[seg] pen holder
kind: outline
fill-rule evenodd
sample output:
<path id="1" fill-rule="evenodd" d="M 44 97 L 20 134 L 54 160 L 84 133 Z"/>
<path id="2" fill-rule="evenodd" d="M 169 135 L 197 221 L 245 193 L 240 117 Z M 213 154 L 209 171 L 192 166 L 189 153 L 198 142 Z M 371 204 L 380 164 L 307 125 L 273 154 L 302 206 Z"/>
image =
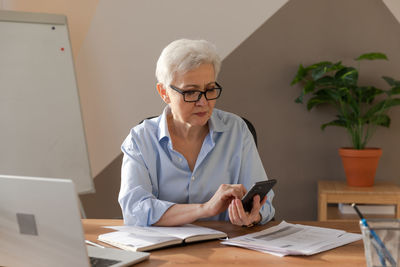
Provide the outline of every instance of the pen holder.
<path id="1" fill-rule="evenodd" d="M 368 219 L 369 228 L 365 226 L 360 222 L 360 226 L 362 233 L 364 245 L 366 261 L 368 267 L 377 266 L 400 266 L 400 219 Z M 372 233 L 370 232 L 375 232 L 376 236 Z"/>

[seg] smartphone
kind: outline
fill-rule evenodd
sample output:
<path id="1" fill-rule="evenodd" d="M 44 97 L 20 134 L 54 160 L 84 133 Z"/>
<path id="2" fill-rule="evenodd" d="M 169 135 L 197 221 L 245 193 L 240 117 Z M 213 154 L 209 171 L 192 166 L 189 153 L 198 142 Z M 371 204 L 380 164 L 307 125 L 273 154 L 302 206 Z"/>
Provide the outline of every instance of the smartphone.
<path id="1" fill-rule="evenodd" d="M 251 188 L 243 197 L 241 201 L 245 211 L 250 212 L 252 208 L 253 204 L 253 198 L 256 194 L 260 196 L 260 201 L 264 198 L 266 194 L 270 191 L 277 181 L 274 179 L 269 179 L 271 180 L 260 181 L 255 183 Z"/>

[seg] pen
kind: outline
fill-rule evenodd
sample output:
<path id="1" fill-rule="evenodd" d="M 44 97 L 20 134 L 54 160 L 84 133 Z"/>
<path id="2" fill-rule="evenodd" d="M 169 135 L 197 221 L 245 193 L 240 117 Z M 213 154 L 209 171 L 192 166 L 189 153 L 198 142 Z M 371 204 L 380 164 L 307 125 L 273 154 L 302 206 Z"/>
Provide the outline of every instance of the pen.
<path id="1" fill-rule="evenodd" d="M 379 257 L 379 258 L 381 265 L 382 266 L 386 266 L 386 264 L 383 254 L 384 256 L 384 254 L 381 247 L 380 247 L 378 243 L 375 239 L 376 238 L 371 238 L 371 241 L 372 245 L 375 249 Z"/>
<path id="2" fill-rule="evenodd" d="M 370 228 L 366 220 L 358 208 L 355 203 L 352 203 L 351 207 L 353 207 L 360 218 L 363 225 L 368 228 L 370 233 L 377 244 L 373 244 L 380 258 L 380 260 L 383 266 L 386 266 L 385 261 L 386 260 L 382 257 L 384 256 L 388 259 L 391 265 L 396 266 L 397 266 L 397 264 L 384 244 L 377 234 L 376 234 L 374 230 Z"/>
<path id="3" fill-rule="evenodd" d="M 84 241 L 86 242 L 84 243 L 89 244 L 93 246 L 101 248 L 105 248 L 105 247 L 91 241 L 87 240 Z"/>

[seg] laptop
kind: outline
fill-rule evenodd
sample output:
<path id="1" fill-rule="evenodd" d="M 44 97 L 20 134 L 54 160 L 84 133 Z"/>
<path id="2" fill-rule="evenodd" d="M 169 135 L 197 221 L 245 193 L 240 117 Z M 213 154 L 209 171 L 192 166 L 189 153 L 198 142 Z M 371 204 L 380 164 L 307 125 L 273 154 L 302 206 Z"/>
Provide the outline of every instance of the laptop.
<path id="1" fill-rule="evenodd" d="M 128 266 L 149 258 L 150 253 L 126 251 L 114 248 L 102 248 L 86 245 L 80 215 L 78 198 L 73 181 L 66 179 L 56 179 L 0 175 L 0 266 L 16 267 L 21 266 L 82 266 L 86 267 L 91 266 L 91 261 L 96 262 L 97 266 Z"/>

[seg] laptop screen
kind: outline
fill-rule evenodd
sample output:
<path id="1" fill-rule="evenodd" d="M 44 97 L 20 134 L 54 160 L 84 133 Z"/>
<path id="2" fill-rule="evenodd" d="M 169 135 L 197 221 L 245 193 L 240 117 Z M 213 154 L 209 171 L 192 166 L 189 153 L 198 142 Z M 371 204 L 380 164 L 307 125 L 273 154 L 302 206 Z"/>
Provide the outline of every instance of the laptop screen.
<path id="1" fill-rule="evenodd" d="M 51 266 L 55 263 L 62 263 L 66 266 L 88 266 L 88 258 L 84 241 L 83 229 L 81 224 L 76 192 L 72 180 L 62 179 L 35 178 L 11 176 L 0 176 L 0 261 L 0 265 L 11 266 L 31 266 L 35 263 L 39 266 Z"/>
<path id="2" fill-rule="evenodd" d="M 23 266 L 90 266 L 86 246 L 84 240 L 84 234 L 79 212 L 78 199 L 74 184 L 71 180 L 65 179 L 38 178 L 0 175 L 0 266 L 10 266 L 14 267 Z M 99 258 L 107 254 L 109 259 L 117 260 L 118 264 L 111 266 L 124 266 L 130 263 L 138 262 L 148 258 L 150 253 L 130 252 L 108 248 L 102 249 L 90 247 L 89 252 Z"/>

